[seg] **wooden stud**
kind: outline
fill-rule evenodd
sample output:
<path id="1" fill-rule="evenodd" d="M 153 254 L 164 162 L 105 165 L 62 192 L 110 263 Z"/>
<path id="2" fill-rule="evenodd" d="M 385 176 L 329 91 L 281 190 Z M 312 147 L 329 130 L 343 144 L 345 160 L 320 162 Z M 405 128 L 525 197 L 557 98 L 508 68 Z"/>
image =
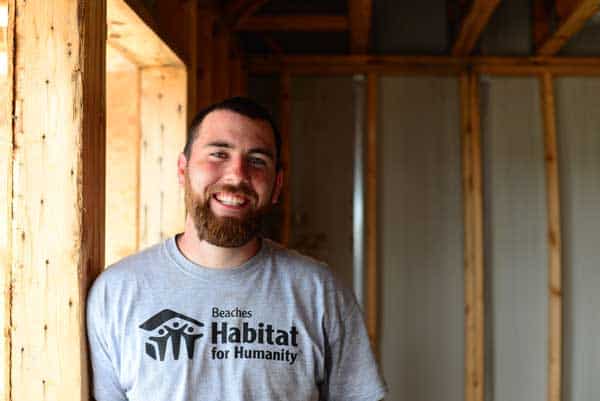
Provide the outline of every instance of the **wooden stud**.
<path id="1" fill-rule="evenodd" d="M 553 78 L 550 73 L 544 73 L 541 77 L 541 100 L 545 134 L 545 156 L 548 220 L 549 278 L 549 342 L 548 401 L 561 401 L 562 354 L 562 276 L 561 251 L 560 203 L 556 123 Z"/>
<path id="2" fill-rule="evenodd" d="M 471 4 L 468 12 L 462 21 L 458 36 L 453 46 L 452 51 L 452 56 L 465 56 L 470 54 L 493 13 L 499 4 L 501 0 L 474 0 Z"/>
<path id="3" fill-rule="evenodd" d="M 247 96 L 247 72 L 245 68 L 244 58 L 241 47 L 236 39 L 234 37 L 230 63 L 231 89 L 230 96 Z"/>
<path id="4" fill-rule="evenodd" d="M 465 401 L 484 401 L 484 291 L 483 222 L 481 167 L 480 117 L 479 110 L 478 75 L 473 73 L 465 73 L 460 76 L 462 144 L 462 175 L 464 199 L 465 243 L 465 393 Z"/>
<path id="5" fill-rule="evenodd" d="M 183 66 L 181 59 L 146 22 L 129 6 L 129 1 L 121 0 L 107 0 L 108 34 L 107 38 L 109 44 L 120 51 L 128 58 L 136 63 L 139 67 L 160 65 L 167 66 Z"/>
<path id="6" fill-rule="evenodd" d="M 547 0 L 534 0 L 532 4 L 533 26 L 533 43 L 535 48 L 538 48 L 549 36 L 551 32 L 551 10 Z"/>
<path id="7" fill-rule="evenodd" d="M 216 19 L 215 11 L 212 7 L 200 6 L 198 13 L 198 24 L 197 28 L 198 38 L 197 43 L 199 47 L 197 57 L 197 88 L 196 92 L 197 96 L 196 105 L 196 109 L 194 113 L 212 104 L 213 100 L 214 72 L 213 74 L 214 64 L 213 60 L 214 50 L 214 34 Z"/>
<path id="8" fill-rule="evenodd" d="M 377 195 L 378 187 L 377 183 L 378 143 L 377 139 L 378 117 L 378 76 L 372 73 L 367 76 L 367 102 L 366 106 L 367 130 L 366 153 L 367 157 L 366 170 L 366 317 L 367 329 L 374 352 L 379 360 L 379 318 L 380 302 L 378 254 Z"/>
<path id="9" fill-rule="evenodd" d="M 292 175 L 290 154 L 291 132 L 291 75 L 286 71 L 282 71 L 280 78 L 280 127 L 282 139 L 281 154 L 281 163 L 285 172 L 284 182 L 281 199 L 283 213 L 281 228 L 281 242 L 285 245 L 289 245 L 291 237 L 292 205 L 291 202 L 291 179 Z"/>
<path id="10" fill-rule="evenodd" d="M 538 49 L 536 53 L 541 56 L 550 56 L 559 52 L 564 46 L 575 34 L 581 30 L 588 19 L 600 11 L 600 0 L 580 0 L 577 4 L 571 11 L 569 15 L 561 22 L 558 28 Z"/>
<path id="11" fill-rule="evenodd" d="M 350 37 L 350 52 L 356 54 L 364 54 L 368 52 L 368 50 L 370 39 L 372 16 L 373 3 L 372 0 L 348 0 L 348 6 Z"/>
<path id="12" fill-rule="evenodd" d="M 178 154 L 182 152 L 185 143 L 186 121 L 186 82 L 185 69 L 178 67 L 150 67 L 141 69 L 141 103 L 140 107 L 141 123 L 140 180 L 140 218 L 140 247 L 147 247 L 183 230 L 185 214 L 183 191 L 174 177 Z"/>
<path id="13" fill-rule="evenodd" d="M 107 74 L 107 112 L 106 119 L 107 145 L 106 184 L 109 189 L 106 195 L 106 236 L 105 249 L 107 266 L 126 256 L 135 253 L 139 248 L 139 216 L 138 212 L 140 167 L 140 73 L 138 67 L 132 64 L 130 69 L 112 71 Z"/>
<path id="14" fill-rule="evenodd" d="M 256 15 L 248 18 L 236 26 L 236 30 L 243 31 L 305 31 L 332 32 L 347 31 L 349 27 L 349 22 L 347 16 L 333 15 Z"/>
<path id="15" fill-rule="evenodd" d="M 105 155 L 105 72 L 106 2 L 102 0 L 55 0 L 51 7 L 45 2 L 30 2 L 10 0 L 15 17 L 15 26 L 14 111 L 12 231 L 11 399 L 22 401 L 44 400 L 85 401 L 89 400 L 87 351 L 85 329 L 85 303 L 87 290 L 91 280 L 103 269 L 105 192 L 104 177 Z"/>
<path id="16" fill-rule="evenodd" d="M 6 17 L 6 24 L 0 24 L 0 64 L 6 62 L 5 68 L 0 66 L 0 269 L 0 331 L 0 401 L 10 401 L 11 338 L 10 334 L 11 312 L 11 273 L 12 255 L 11 251 L 12 241 L 12 182 L 13 160 L 13 118 L 13 67 L 14 3 L 8 4 L 7 0 L 1 0 L 0 5 L 0 11 L 3 21 Z"/>
<path id="17" fill-rule="evenodd" d="M 221 23 L 217 23 L 213 39 L 213 79 L 214 79 L 212 88 L 213 90 L 212 101 L 217 102 L 225 99 L 229 97 L 231 92 L 231 81 L 229 65 L 230 59 L 230 32 L 228 27 Z"/>

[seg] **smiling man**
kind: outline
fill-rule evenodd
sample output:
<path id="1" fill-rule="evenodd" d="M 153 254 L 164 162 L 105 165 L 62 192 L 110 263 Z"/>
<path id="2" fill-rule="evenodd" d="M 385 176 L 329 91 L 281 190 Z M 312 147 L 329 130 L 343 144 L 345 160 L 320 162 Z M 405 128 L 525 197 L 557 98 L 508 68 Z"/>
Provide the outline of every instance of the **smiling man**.
<path id="1" fill-rule="evenodd" d="M 177 171 L 179 182 L 185 190 L 186 218 L 184 232 L 110 266 L 95 282 L 89 294 L 87 313 L 88 334 L 93 371 L 93 393 L 96 401 L 205 401 L 209 400 L 232 401 L 304 400 L 377 401 L 384 397 L 385 387 L 373 358 L 360 310 L 351 291 L 340 284 L 325 265 L 260 236 L 260 226 L 265 215 L 278 200 L 283 182 L 283 171 L 280 161 L 281 137 L 272 119 L 264 108 L 247 98 L 232 98 L 205 109 L 196 116 L 191 125 L 185 148 L 178 160 Z"/>

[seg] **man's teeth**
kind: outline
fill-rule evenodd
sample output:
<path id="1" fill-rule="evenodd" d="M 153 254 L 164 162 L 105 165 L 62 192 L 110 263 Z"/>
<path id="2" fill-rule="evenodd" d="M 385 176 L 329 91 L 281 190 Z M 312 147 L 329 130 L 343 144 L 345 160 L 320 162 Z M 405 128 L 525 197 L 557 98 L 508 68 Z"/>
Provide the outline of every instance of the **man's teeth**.
<path id="1" fill-rule="evenodd" d="M 214 197 L 218 200 L 218 201 L 226 205 L 233 206 L 238 206 L 243 205 L 246 201 L 244 198 L 230 195 L 225 195 L 219 194 Z"/>

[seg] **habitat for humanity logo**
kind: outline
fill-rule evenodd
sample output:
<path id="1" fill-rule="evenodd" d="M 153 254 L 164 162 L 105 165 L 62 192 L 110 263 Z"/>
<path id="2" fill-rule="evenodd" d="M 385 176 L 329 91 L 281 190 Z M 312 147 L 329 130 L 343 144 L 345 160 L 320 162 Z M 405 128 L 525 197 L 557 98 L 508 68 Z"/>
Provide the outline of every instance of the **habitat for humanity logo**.
<path id="1" fill-rule="evenodd" d="M 147 355 L 156 360 L 158 356 L 160 361 L 164 361 L 168 344 L 170 342 L 174 360 L 179 360 L 181 340 L 184 340 L 188 358 L 192 360 L 194 353 L 195 341 L 203 336 L 199 331 L 204 324 L 194 319 L 169 309 L 164 309 L 147 320 L 138 327 L 151 333 L 145 345 L 145 351 Z"/>

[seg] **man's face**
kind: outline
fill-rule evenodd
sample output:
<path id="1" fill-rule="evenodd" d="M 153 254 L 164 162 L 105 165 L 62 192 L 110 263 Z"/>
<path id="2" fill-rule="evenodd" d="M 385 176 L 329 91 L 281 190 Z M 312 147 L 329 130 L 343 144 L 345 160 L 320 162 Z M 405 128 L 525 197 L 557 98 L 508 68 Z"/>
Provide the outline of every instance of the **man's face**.
<path id="1" fill-rule="evenodd" d="M 256 236 L 263 216 L 277 200 L 282 186 L 282 173 L 276 171 L 276 151 L 274 135 L 270 126 L 266 121 L 252 119 L 227 110 L 217 110 L 208 114 L 200 125 L 198 134 L 192 146 L 189 161 L 182 154 L 179 159 L 178 168 L 179 181 L 185 188 L 185 200 L 188 217 L 192 219 L 200 239 L 221 247 L 238 247 L 244 245 Z"/>

